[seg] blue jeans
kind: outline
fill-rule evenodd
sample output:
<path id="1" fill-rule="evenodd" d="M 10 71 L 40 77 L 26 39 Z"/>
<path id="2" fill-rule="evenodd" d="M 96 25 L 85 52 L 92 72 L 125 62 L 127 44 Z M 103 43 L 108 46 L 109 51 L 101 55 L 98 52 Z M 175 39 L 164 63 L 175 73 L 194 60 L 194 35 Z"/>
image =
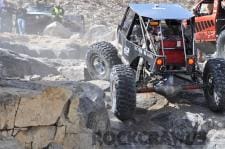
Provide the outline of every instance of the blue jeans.
<path id="1" fill-rule="evenodd" d="M 18 31 L 20 35 L 21 35 L 25 34 L 25 20 L 21 18 L 19 18 L 17 19 Z"/>

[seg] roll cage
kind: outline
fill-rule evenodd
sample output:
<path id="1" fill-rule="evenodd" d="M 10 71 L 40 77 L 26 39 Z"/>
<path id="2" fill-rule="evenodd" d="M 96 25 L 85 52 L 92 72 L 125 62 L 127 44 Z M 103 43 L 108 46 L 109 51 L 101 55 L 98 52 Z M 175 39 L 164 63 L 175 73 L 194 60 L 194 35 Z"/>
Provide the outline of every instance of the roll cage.
<path id="1" fill-rule="evenodd" d="M 154 20 L 160 22 L 159 23 L 159 27 L 158 25 L 160 35 L 160 39 L 159 40 L 161 44 L 161 47 L 162 53 L 159 53 L 159 48 L 156 44 L 153 38 L 153 34 L 148 30 L 152 28 L 150 25 L 150 21 L 153 21 L 153 19 L 151 18 L 140 16 L 129 7 L 128 7 L 120 25 L 118 27 L 118 35 L 119 43 L 121 44 L 122 48 L 122 61 L 127 64 L 131 66 L 134 61 L 135 63 L 138 58 L 142 57 L 146 60 L 149 65 L 148 71 L 153 72 L 159 73 L 156 69 L 156 60 L 160 58 L 164 59 L 165 64 L 163 65 L 167 65 L 165 60 L 167 59 L 165 52 L 166 48 L 164 46 L 163 28 L 163 24 L 167 21 L 169 21 L 179 26 L 180 30 L 180 34 L 182 39 L 181 43 L 183 46 L 185 61 L 185 66 L 188 66 L 187 65 L 187 61 L 190 57 L 194 57 L 195 55 L 194 47 L 193 38 L 193 26 L 194 26 L 191 20 L 194 20 L 192 19 L 188 20 L 189 25 L 190 29 L 188 30 L 187 31 L 183 24 L 183 20 L 177 19 L 179 20 L 173 19 L 168 19 Z M 136 36 L 141 36 L 139 37 L 139 41 L 131 40 L 136 37 L 133 37 L 133 32 L 136 25 L 140 25 L 140 29 L 139 32 L 137 32 Z M 166 72 L 185 72 L 189 71 L 187 67 L 186 67 L 187 69 L 168 71 Z M 186 37 L 186 31 L 192 32 L 191 33 L 191 39 Z"/>

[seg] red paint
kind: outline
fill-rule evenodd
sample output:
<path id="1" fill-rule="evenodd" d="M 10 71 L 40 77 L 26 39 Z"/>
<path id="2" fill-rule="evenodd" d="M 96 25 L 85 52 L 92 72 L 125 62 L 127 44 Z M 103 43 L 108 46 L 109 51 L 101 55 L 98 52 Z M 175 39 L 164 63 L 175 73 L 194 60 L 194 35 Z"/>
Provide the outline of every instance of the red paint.
<path id="1" fill-rule="evenodd" d="M 165 61 L 166 65 L 180 65 L 184 66 L 185 64 L 185 58 L 183 46 L 183 42 L 181 40 L 176 41 L 178 40 L 164 40 L 163 42 L 164 44 L 164 52 L 166 57 Z M 177 42 L 179 41 L 181 44 L 181 46 L 179 47 L 177 47 Z M 161 55 L 163 54 L 162 50 L 160 50 L 159 54 Z M 172 49 L 166 49 L 168 48 L 174 48 Z"/>

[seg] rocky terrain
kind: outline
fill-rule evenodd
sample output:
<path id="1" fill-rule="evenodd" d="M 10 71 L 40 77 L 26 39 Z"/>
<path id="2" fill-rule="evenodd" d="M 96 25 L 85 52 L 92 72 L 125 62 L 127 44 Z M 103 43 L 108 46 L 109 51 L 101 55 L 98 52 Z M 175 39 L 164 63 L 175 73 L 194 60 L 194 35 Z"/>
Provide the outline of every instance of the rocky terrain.
<path id="1" fill-rule="evenodd" d="M 99 149 L 114 149 L 163 148 L 209 148 L 223 149 L 225 142 L 225 113 L 214 113 L 209 110 L 206 104 L 202 91 L 182 92 L 173 97 L 166 97 L 157 93 L 137 94 L 137 107 L 134 120 L 123 122 L 119 121 L 111 112 L 111 102 L 109 88 L 109 82 L 98 80 L 89 80 L 84 68 L 85 66 L 84 58 L 89 45 L 97 41 L 105 40 L 110 41 L 115 40 L 115 28 L 119 21 L 128 1 L 124 0 L 116 0 L 96 1 L 82 0 L 78 1 L 72 0 L 68 0 L 63 2 L 68 14 L 83 15 L 86 23 L 85 32 L 66 32 L 63 26 L 52 24 L 43 36 L 33 35 L 28 35 L 20 36 L 15 34 L 5 33 L 0 34 L 0 113 L 0 149 L 89 149 L 94 148 Z M 179 1 L 185 6 L 189 8 L 193 6 L 194 1 Z"/>

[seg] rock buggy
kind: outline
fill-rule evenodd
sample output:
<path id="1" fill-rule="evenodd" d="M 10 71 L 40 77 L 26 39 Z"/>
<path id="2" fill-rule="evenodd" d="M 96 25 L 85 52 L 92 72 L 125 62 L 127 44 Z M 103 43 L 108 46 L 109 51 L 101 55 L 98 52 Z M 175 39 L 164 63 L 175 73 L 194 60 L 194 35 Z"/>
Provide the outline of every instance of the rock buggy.
<path id="1" fill-rule="evenodd" d="M 117 49 L 111 44 L 106 42 L 100 42 L 91 46 L 86 56 L 86 63 L 88 71 L 93 79 L 101 79 L 110 80 L 111 88 L 111 95 L 113 102 L 112 110 L 117 117 L 121 120 L 127 120 L 132 118 L 136 107 L 136 93 L 155 91 L 175 94 L 177 90 L 199 89 L 203 89 L 205 97 L 211 110 L 216 111 L 223 111 L 225 108 L 225 60 L 216 58 L 209 58 L 204 62 L 199 63 L 200 56 L 195 47 L 194 40 L 194 31 L 195 25 L 194 18 L 190 12 L 176 4 L 130 4 L 117 31 L 119 45 Z M 184 84 L 174 84 L 173 77 L 178 77 L 189 82 Z M 204 69 L 201 69 L 204 64 Z"/>

